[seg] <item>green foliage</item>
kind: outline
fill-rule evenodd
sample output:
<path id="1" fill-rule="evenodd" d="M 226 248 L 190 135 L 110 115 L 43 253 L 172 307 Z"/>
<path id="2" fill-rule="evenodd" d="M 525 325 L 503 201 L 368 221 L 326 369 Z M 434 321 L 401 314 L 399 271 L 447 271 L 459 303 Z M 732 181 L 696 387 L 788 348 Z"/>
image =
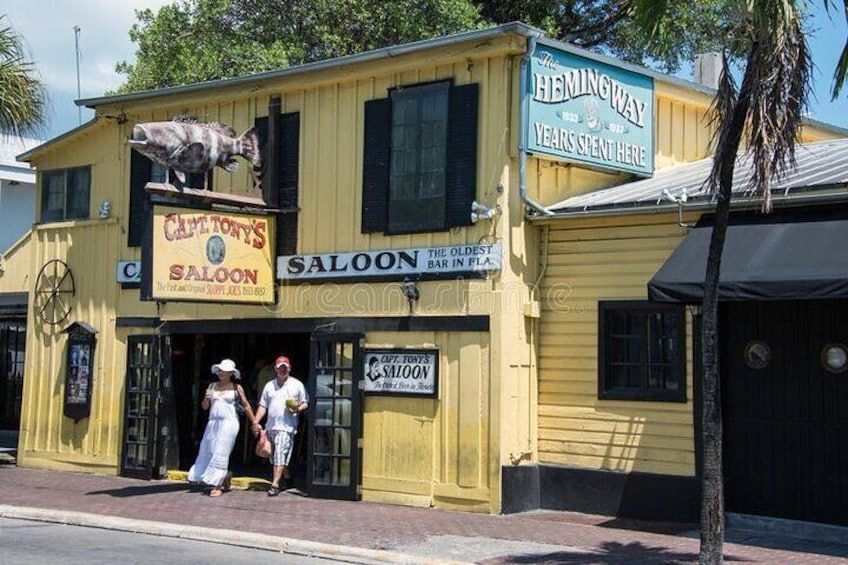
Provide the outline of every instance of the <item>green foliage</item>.
<path id="1" fill-rule="evenodd" d="M 161 8 L 155 15 L 150 9 L 137 12 L 138 23 L 130 30 L 130 37 L 138 46 L 135 63 L 120 62 L 116 71 L 127 75 L 127 82 L 118 89 L 118 93 L 154 89 L 246 75 L 428 38 L 452 34 L 484 26 L 475 5 L 465 0 L 331 0 L 292 1 L 288 0 L 184 0 Z"/>
<path id="2" fill-rule="evenodd" d="M 239 76 L 288 66 L 286 45 L 279 41 L 260 43 L 247 27 L 232 20 L 228 0 L 202 0 L 198 2 L 185 0 L 181 3 L 164 6 L 155 14 L 149 9 L 135 12 L 139 22 L 130 29 L 130 39 L 138 45 L 136 64 L 120 62 L 115 70 L 128 76 L 127 82 L 118 89 L 118 93 L 161 88 Z"/>
<path id="3" fill-rule="evenodd" d="M 675 3 L 668 0 L 574 0 L 554 2 L 547 0 L 311 0 L 178 0 L 154 13 L 150 9 L 136 12 L 138 21 L 130 30 L 130 37 L 137 46 L 136 63 L 120 62 L 115 69 L 128 78 L 116 93 L 162 88 L 256 73 L 516 21 L 520 21 L 544 31 L 549 36 L 624 60 L 674 74 L 691 61 L 698 52 L 723 51 L 739 61 L 746 54 L 745 37 L 739 35 L 740 2 L 736 0 L 702 0 Z M 848 70 L 848 48 L 840 61 L 832 93 L 837 94 Z M 822 1 L 831 14 L 846 14 L 839 0 L 810 0 L 799 4 L 812 4 Z M 782 10 L 784 0 L 765 3 Z"/>
<path id="4" fill-rule="evenodd" d="M 667 72 L 676 72 L 685 64 L 692 61 L 696 53 L 720 50 L 726 36 L 728 0 L 700 0 L 696 2 L 670 2 L 663 0 L 636 2 L 632 0 L 575 0 L 564 2 L 551 2 L 543 0 L 487 0 L 479 2 L 483 16 L 496 23 L 520 21 L 539 28 L 552 37 L 633 63 L 651 66 Z"/>
<path id="5" fill-rule="evenodd" d="M 26 59 L 21 39 L 11 27 L 0 27 L 0 132 L 19 136 L 31 133 L 37 133 L 45 124 L 46 91 L 43 84 L 36 76 L 34 65 Z M 0 14 L 0 26 L 6 16 Z"/>

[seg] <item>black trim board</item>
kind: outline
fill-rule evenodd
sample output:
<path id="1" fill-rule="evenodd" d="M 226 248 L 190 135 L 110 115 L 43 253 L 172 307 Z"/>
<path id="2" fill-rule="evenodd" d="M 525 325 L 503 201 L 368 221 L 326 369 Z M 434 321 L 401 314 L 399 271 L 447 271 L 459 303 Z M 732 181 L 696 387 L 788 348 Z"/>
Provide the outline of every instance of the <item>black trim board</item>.
<path id="1" fill-rule="evenodd" d="M 686 477 L 635 472 L 629 473 L 576 468 L 554 465 L 541 464 L 536 466 L 506 467 L 502 468 L 502 513 L 532 510 L 534 501 L 538 501 L 538 509 L 569 511 L 626 518 L 698 523 L 700 511 L 700 480 L 696 477 Z M 538 485 L 538 493 L 534 492 L 536 480 Z"/>
<path id="2" fill-rule="evenodd" d="M 162 322 L 159 318 L 137 317 L 116 317 L 116 328 L 129 328 L 133 327 L 154 328 Z"/>
<path id="3" fill-rule="evenodd" d="M 297 333 L 312 332 L 319 328 L 332 333 L 359 333 L 371 331 L 441 331 L 464 332 L 488 332 L 490 325 L 488 316 L 398 316 L 392 317 L 299 318 L 270 318 L 215 320 L 164 321 L 158 330 L 163 334 L 180 334 L 203 333 L 221 334 L 238 333 Z"/>
<path id="4" fill-rule="evenodd" d="M 27 315 L 28 295 L 26 292 L 11 292 L 9 293 L 0 293 L 0 314 L 7 315 Z"/>

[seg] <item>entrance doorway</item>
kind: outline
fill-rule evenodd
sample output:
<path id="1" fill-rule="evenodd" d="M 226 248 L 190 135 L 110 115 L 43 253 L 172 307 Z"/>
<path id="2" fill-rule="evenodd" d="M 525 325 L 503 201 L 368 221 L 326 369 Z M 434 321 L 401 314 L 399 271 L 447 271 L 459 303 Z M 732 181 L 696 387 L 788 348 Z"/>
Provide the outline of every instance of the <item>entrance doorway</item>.
<path id="1" fill-rule="evenodd" d="M 22 401 L 26 336 L 26 322 L 22 319 L 4 320 L 0 319 L 0 431 L 9 431 L 9 437 L 15 436 L 14 447 L 17 448 L 17 434 L 20 427 L 20 418 Z"/>
<path id="2" fill-rule="evenodd" d="M 171 367 L 176 421 L 179 469 L 187 472 L 196 458 L 209 414 L 200 405 L 205 390 L 209 384 L 217 380 L 210 367 L 225 358 L 233 359 L 241 374 L 241 383 L 249 402 L 256 409 L 263 385 L 275 376 L 273 361 L 278 355 L 286 354 L 292 362 L 292 375 L 307 385 L 309 373 L 309 334 L 297 333 L 262 334 L 246 333 L 242 334 L 176 334 L 171 336 Z M 244 414 L 238 436 L 230 458 L 230 469 L 234 474 L 270 478 L 269 462 L 254 455 L 255 440 L 250 431 L 250 422 Z M 301 418 L 291 465 L 291 471 L 297 485 L 305 484 L 306 470 L 306 447 L 308 432 L 305 418 Z"/>
<path id="3" fill-rule="evenodd" d="M 725 433 L 724 438 L 727 511 L 848 526 L 848 395 L 848 367 L 845 362 L 848 351 L 848 300 L 820 300 L 816 301 L 767 301 L 723 304 L 721 313 L 722 381 Z"/>

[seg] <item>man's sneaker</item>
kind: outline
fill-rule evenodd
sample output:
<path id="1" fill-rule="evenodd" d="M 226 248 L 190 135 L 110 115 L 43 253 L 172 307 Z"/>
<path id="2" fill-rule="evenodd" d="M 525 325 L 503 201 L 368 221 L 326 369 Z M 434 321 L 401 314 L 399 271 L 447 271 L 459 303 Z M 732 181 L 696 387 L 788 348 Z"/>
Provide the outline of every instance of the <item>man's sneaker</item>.
<path id="1" fill-rule="evenodd" d="M 272 485 L 267 492 L 268 497 L 273 497 L 278 496 L 281 492 L 279 487 L 275 485 Z"/>

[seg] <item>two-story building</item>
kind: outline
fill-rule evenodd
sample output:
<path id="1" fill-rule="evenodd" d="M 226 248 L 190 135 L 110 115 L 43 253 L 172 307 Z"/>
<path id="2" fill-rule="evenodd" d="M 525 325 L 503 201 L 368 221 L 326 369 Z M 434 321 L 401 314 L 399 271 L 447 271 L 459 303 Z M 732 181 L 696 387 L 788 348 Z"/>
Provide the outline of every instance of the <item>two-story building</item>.
<path id="1" fill-rule="evenodd" d="M 198 404 L 213 363 L 231 356 L 253 386 L 251 371 L 284 352 L 312 396 L 295 463 L 297 484 L 310 495 L 505 513 L 540 507 L 673 519 L 696 519 L 699 507 L 697 316 L 697 298 L 662 291 L 650 302 L 647 285 L 667 259 L 701 253 L 692 224 L 710 208 L 693 193 L 711 152 L 706 117 L 714 90 L 552 41 L 523 24 L 511 24 L 234 79 L 79 101 L 96 112 L 94 121 L 21 156 L 38 169 L 40 210 L 31 243 L 26 381 L 18 458 L 21 466 L 157 477 L 192 464 L 204 420 Z M 180 182 L 127 145 L 135 126 L 186 115 L 231 126 L 237 135 L 256 126 L 262 140 L 261 188 L 254 188 L 250 161 L 232 174 L 217 168 L 207 177 Z M 735 401 L 763 399 L 764 380 L 730 392 L 732 453 L 750 453 L 760 428 Z M 825 358 L 840 381 L 807 386 L 809 401 L 845 402 L 845 381 L 838 360 L 846 339 L 834 325 Z M 737 295 L 728 320 L 755 314 L 765 297 L 787 307 L 768 315 L 796 317 L 798 295 Z M 816 432 L 822 449 L 844 452 L 845 414 L 836 404 Z M 778 344 L 754 333 L 737 336 L 744 358 L 777 356 Z M 844 198 L 844 179 L 821 188 L 802 176 L 805 205 L 821 194 Z M 843 138 L 846 131 L 811 122 L 804 129 L 805 142 Z M 821 485 L 810 475 L 812 496 L 848 491 L 842 471 Z M 243 430 L 232 459 L 235 469 L 251 469 L 250 441 Z M 728 460 L 732 485 L 747 485 L 750 460 Z M 819 297 L 828 313 L 845 310 L 842 288 Z M 745 362 L 731 357 L 722 378 L 732 381 Z M 789 373 L 771 381 L 785 393 L 797 387 Z M 787 219 L 821 234 L 815 207 L 811 223 Z M 841 522 L 824 510 L 804 520 Z M 729 510 L 758 511 L 744 501 Z M 780 205 L 795 204 L 793 189 Z"/>

